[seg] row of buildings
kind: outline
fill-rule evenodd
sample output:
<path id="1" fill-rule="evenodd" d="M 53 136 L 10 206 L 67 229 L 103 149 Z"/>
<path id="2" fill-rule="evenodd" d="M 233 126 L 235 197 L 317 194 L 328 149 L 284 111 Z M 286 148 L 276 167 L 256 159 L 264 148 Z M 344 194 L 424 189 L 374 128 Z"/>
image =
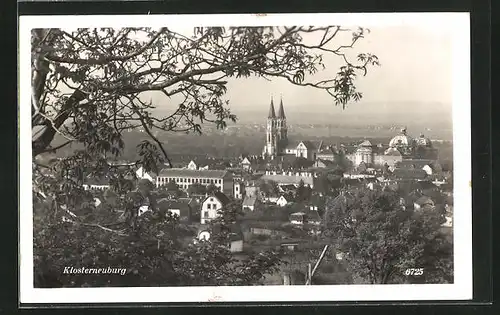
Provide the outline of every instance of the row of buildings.
<path id="1" fill-rule="evenodd" d="M 287 122 L 284 109 L 283 100 L 280 101 L 279 109 L 277 115 L 275 111 L 273 99 L 271 99 L 267 121 L 266 130 L 266 139 L 262 154 L 263 158 L 275 159 L 282 156 L 290 156 L 301 157 L 310 160 L 329 160 L 333 161 L 338 155 L 343 155 L 356 166 L 363 162 L 369 165 L 387 165 L 392 166 L 396 163 L 406 159 L 437 159 L 437 150 L 434 148 L 430 139 L 421 134 L 416 138 L 411 137 L 407 132 L 406 128 L 401 128 L 401 133 L 392 138 L 388 144 L 380 144 L 374 145 L 368 140 L 363 141 L 357 145 L 348 147 L 343 145 L 339 146 L 324 146 L 323 141 L 307 140 L 293 141 L 289 139 L 288 134 Z"/>

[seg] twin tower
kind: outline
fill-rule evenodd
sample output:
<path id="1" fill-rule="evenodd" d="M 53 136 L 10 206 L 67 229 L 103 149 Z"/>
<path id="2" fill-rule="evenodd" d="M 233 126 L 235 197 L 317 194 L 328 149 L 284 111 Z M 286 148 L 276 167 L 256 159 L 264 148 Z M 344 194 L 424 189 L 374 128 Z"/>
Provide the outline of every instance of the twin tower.
<path id="1" fill-rule="evenodd" d="M 285 149 L 288 143 L 286 117 L 284 112 L 283 101 L 281 98 L 278 113 L 276 116 L 273 99 L 272 97 L 271 100 L 267 122 L 266 135 L 266 144 L 263 151 L 263 156 L 273 158 L 277 156 L 285 153 Z"/>

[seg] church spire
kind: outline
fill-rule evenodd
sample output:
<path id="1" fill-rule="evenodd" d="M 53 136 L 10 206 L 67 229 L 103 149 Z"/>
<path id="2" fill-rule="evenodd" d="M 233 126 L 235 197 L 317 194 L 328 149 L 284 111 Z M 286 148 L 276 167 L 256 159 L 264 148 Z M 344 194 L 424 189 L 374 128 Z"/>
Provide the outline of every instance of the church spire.
<path id="1" fill-rule="evenodd" d="M 272 119 L 276 118 L 274 106 L 273 99 L 271 96 L 271 101 L 269 111 L 268 118 L 272 118 Z"/>
<path id="2" fill-rule="evenodd" d="M 281 96 L 279 111 L 278 109 L 278 118 L 283 119 L 287 118 L 286 117 L 284 112 L 283 101 Z"/>

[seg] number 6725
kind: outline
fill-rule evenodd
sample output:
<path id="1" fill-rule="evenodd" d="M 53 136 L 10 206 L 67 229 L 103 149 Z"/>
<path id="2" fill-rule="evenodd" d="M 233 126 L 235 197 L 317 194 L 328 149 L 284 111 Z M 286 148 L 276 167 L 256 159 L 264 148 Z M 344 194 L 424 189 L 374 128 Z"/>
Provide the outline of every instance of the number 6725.
<path id="1" fill-rule="evenodd" d="M 419 276 L 423 275 L 424 271 L 424 269 L 422 268 L 409 268 L 404 271 L 404 275 L 409 276 Z"/>

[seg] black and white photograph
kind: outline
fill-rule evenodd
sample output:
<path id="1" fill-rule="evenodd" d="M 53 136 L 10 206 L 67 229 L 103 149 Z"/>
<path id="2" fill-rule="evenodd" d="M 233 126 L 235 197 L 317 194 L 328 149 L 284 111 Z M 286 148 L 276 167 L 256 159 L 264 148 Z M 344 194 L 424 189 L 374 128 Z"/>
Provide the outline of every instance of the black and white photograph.
<path id="1" fill-rule="evenodd" d="M 395 300 L 460 300 L 472 298 L 472 232 L 470 116 L 469 15 L 465 13 L 326 13 L 319 14 L 91 16 L 21 16 L 19 24 L 20 244 L 20 302 L 29 303 L 362 301 Z"/>

